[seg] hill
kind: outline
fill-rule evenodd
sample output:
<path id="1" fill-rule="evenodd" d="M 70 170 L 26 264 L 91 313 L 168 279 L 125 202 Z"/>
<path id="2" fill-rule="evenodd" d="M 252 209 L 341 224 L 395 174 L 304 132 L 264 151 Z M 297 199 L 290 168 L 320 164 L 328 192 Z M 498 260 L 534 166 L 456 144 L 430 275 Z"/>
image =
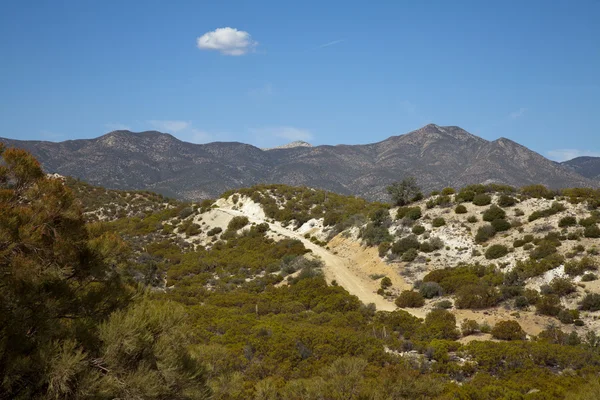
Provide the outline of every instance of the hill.
<path id="1" fill-rule="evenodd" d="M 519 189 L 497 185 L 475 185 L 456 192 L 450 188 L 401 208 L 306 187 L 263 185 L 226 192 L 219 199 L 186 204 L 149 193 L 108 190 L 54 175 L 46 175 L 25 152 L 0 149 L 5 167 L 0 170 L 0 232 L 5 239 L 2 254 L 0 334 L 8 340 L 0 342 L 0 398 L 109 398 L 280 399 L 529 398 L 597 398 L 600 367 L 598 329 L 600 297 L 597 283 L 600 191 L 571 188 L 557 193 L 538 185 Z"/>
<path id="2" fill-rule="evenodd" d="M 600 157 L 578 157 L 571 160 L 564 162 L 561 164 L 569 167 L 579 174 L 587 178 L 591 179 L 600 180 Z"/>
<path id="3" fill-rule="evenodd" d="M 449 186 L 460 187 L 471 184 L 495 182 L 517 186 L 539 183 L 555 188 L 579 186 L 590 187 L 598 186 L 598 182 L 584 177 L 565 166 L 555 163 L 512 141 L 502 138 L 491 142 L 470 134 L 459 127 L 442 127 L 431 124 L 407 134 L 391 137 L 381 142 L 366 145 L 308 146 L 263 150 L 247 144 L 218 142 L 201 145 L 183 142 L 170 135 L 157 132 L 134 133 L 127 131 L 115 131 L 95 139 L 75 140 L 56 143 L 36 141 L 0 140 L 8 145 L 26 149 L 38 158 L 47 171 L 82 179 L 92 184 L 114 189 L 149 190 L 180 199 L 193 200 L 216 197 L 225 190 L 246 187 L 261 183 L 281 183 L 296 186 L 308 186 L 378 200 L 386 199 L 385 186 L 406 176 L 417 176 L 422 189 L 429 191 Z"/>

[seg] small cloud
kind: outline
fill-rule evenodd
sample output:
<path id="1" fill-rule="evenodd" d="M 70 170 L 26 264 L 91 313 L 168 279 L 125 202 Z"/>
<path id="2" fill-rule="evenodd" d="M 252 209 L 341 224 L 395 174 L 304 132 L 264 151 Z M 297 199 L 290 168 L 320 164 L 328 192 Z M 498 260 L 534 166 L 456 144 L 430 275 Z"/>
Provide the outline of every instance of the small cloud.
<path id="1" fill-rule="evenodd" d="M 187 121 L 167 120 L 150 120 L 146 122 L 148 122 L 156 129 L 163 132 L 174 133 L 184 130 L 190 127 L 191 123 Z"/>
<path id="2" fill-rule="evenodd" d="M 325 48 L 331 46 L 341 43 L 345 41 L 345 39 L 338 39 L 340 40 L 335 40 L 318 46 L 317 49 Z"/>
<path id="3" fill-rule="evenodd" d="M 313 139 L 313 136 L 311 132 L 307 130 L 288 126 L 283 126 L 279 127 L 274 127 L 253 129 L 249 130 L 261 140 L 268 139 L 268 137 L 282 138 L 291 141 L 308 141 Z"/>
<path id="4" fill-rule="evenodd" d="M 214 50 L 219 51 L 222 55 L 238 56 L 246 54 L 259 44 L 257 42 L 252 40 L 251 35 L 247 32 L 229 27 L 224 27 L 208 32 L 197 38 L 197 47 L 202 50 Z"/>
<path id="5" fill-rule="evenodd" d="M 213 135 L 205 131 L 200 130 L 198 129 L 192 128 L 187 136 L 189 137 L 188 140 L 193 143 L 201 144 L 206 143 L 213 141 Z"/>
<path id="6" fill-rule="evenodd" d="M 132 129 L 127 125 L 119 123 L 107 123 L 104 127 L 110 131 L 126 130 L 130 131 Z"/>
<path id="7" fill-rule="evenodd" d="M 549 158 L 555 161 L 561 162 L 570 160 L 579 157 L 585 156 L 596 157 L 600 157 L 600 152 L 596 151 L 592 151 L 575 149 L 558 149 L 556 150 L 551 150 L 547 152 Z"/>
<path id="8" fill-rule="evenodd" d="M 515 119 L 519 118 L 523 116 L 527 110 L 526 108 L 520 108 L 519 110 L 511 112 L 508 116 L 511 119 Z"/>

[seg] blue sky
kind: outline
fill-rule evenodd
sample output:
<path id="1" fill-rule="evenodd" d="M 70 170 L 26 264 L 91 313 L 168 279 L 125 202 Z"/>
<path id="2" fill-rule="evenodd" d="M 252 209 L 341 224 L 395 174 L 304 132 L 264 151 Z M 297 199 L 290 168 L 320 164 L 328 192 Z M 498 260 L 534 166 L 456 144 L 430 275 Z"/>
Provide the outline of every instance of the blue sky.
<path id="1" fill-rule="evenodd" d="M 556 160 L 584 154 L 600 155 L 600 1 L 321 1 L 75 1 L 3 1 L 0 6 L 0 136 L 22 139 L 61 140 L 96 137 L 114 129 L 162 130 L 188 141 L 240 141 L 267 147 L 298 139 L 316 144 L 367 143 L 410 131 L 429 123 L 459 126 L 486 139 L 510 138 Z"/>

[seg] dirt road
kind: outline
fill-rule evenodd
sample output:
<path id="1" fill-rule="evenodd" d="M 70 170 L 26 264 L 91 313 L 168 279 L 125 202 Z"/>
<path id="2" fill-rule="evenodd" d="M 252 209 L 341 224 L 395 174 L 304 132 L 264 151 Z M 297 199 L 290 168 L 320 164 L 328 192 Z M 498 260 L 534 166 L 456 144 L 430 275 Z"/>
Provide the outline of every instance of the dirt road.
<path id="1" fill-rule="evenodd" d="M 271 223 L 236 210 L 220 208 L 213 210 L 234 216 L 244 216 L 248 218 L 250 222 L 257 223 L 267 223 L 272 231 L 284 237 L 300 240 L 306 248 L 312 251 L 314 255 L 320 257 L 324 264 L 324 272 L 326 280 L 330 282 L 334 280 L 350 293 L 356 296 L 365 304 L 373 303 L 379 311 L 392 311 L 397 308 L 393 303 L 386 300 L 374 292 L 371 285 L 358 275 L 352 272 L 351 263 L 348 259 L 339 256 L 324 248 L 313 243 L 299 234 L 293 231 L 276 224 Z"/>

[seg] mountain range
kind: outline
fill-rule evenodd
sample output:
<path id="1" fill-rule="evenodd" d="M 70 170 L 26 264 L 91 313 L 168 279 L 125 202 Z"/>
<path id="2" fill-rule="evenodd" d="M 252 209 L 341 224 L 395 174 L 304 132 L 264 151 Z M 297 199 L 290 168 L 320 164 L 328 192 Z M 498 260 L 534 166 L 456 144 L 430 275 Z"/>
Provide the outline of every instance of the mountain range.
<path id="1" fill-rule="evenodd" d="M 122 130 L 114 131 L 94 139 L 71 140 L 62 142 L 28 141 L 0 138 L 0 142 L 30 151 L 42 164 L 46 171 L 81 179 L 92 184 L 114 189 L 152 190 L 172 197 L 189 200 L 216 197 L 226 190 L 262 183 L 274 183 L 321 188 L 344 194 L 352 194 L 375 200 L 386 200 L 385 186 L 409 176 L 415 176 L 424 191 L 436 190 L 448 186 L 457 187 L 479 183 L 499 183 L 517 186 L 541 183 L 553 188 L 574 187 L 600 187 L 599 160 L 576 159 L 562 164 L 552 161 L 505 137 L 489 142 L 458 127 L 429 124 L 417 130 L 375 143 L 362 145 L 311 146 L 305 143 L 271 149 L 261 149 L 251 145 L 235 142 L 216 142 L 205 144 L 195 144 L 181 141 L 169 134 L 152 131 L 138 133 Z"/>

